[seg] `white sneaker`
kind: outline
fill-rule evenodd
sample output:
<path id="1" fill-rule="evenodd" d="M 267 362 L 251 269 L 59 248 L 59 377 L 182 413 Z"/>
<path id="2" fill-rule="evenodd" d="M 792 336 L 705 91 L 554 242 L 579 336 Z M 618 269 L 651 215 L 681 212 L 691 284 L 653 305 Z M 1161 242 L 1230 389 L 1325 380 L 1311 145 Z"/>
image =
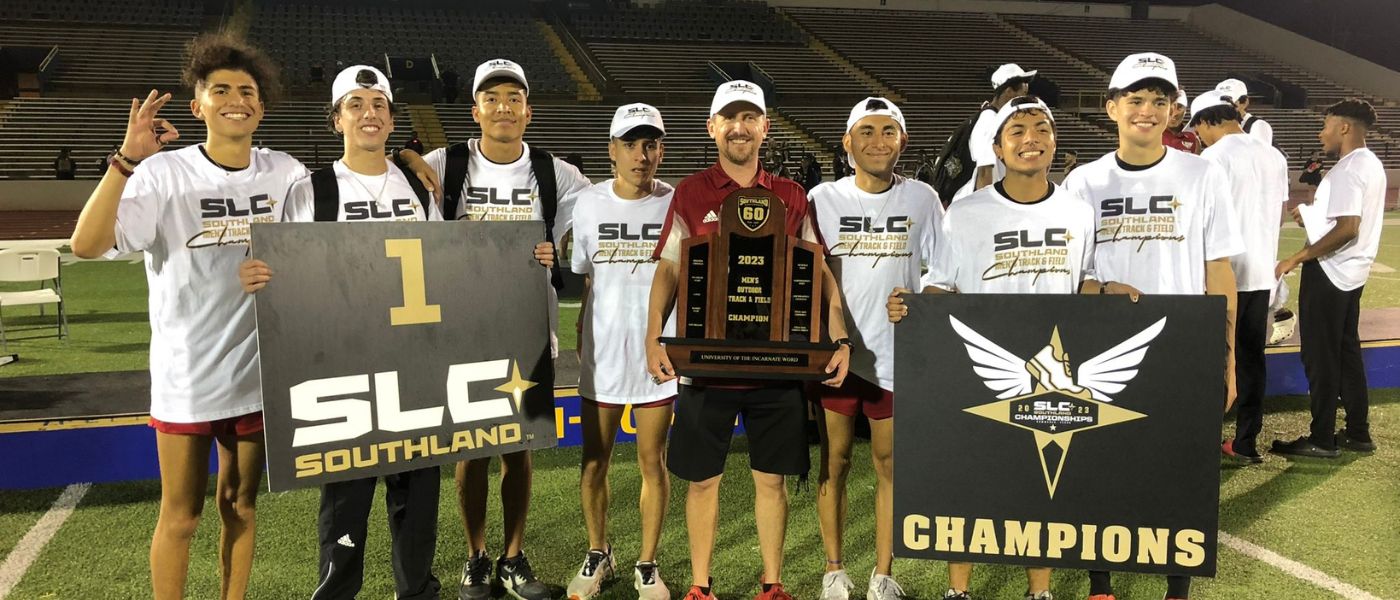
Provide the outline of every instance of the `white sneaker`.
<path id="1" fill-rule="evenodd" d="M 639 600 L 670 600 L 670 593 L 659 573 L 659 566 L 654 562 L 638 562 L 634 567 L 634 587 L 638 593 Z"/>
<path id="2" fill-rule="evenodd" d="M 866 596 L 866 600 L 899 600 L 905 595 L 901 587 L 892 576 L 876 574 L 873 571 L 869 582 Z"/>
<path id="3" fill-rule="evenodd" d="M 849 600 L 849 591 L 855 587 L 847 575 L 844 569 L 840 570 L 826 572 L 823 577 L 822 585 L 821 600 Z"/>
<path id="4" fill-rule="evenodd" d="M 615 565 L 610 545 L 606 551 L 590 550 L 587 554 L 584 562 L 580 569 L 567 588 L 567 596 L 569 600 L 590 600 L 599 594 L 603 582 L 612 578 L 615 573 Z"/>

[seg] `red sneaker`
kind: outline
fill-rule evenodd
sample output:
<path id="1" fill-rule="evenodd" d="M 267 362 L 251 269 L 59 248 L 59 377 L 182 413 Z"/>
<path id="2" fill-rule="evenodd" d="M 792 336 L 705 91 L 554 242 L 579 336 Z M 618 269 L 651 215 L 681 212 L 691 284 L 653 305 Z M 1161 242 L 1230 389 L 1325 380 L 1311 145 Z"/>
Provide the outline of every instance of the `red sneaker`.
<path id="1" fill-rule="evenodd" d="M 703 593 L 701 587 L 692 585 L 690 588 L 684 599 L 685 600 L 717 600 L 713 593 L 713 588 L 711 589 L 711 593 L 707 594 Z"/>
<path id="2" fill-rule="evenodd" d="M 762 591 L 754 597 L 754 600 L 793 600 L 793 597 L 784 590 L 781 583 L 773 583 L 767 591 Z"/>

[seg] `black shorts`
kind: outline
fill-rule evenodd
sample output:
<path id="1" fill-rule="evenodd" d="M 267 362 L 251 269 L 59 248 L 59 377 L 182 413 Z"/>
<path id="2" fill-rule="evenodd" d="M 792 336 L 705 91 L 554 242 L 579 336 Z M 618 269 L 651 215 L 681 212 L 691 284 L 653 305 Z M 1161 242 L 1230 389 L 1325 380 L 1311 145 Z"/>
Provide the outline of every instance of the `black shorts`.
<path id="1" fill-rule="evenodd" d="M 667 454 L 667 468 L 679 478 L 694 482 L 709 479 L 723 472 L 736 418 L 741 415 L 749 443 L 749 462 L 752 470 L 771 474 L 805 476 L 810 466 L 806 432 L 807 408 L 799 383 L 780 383 L 753 389 L 737 389 L 680 385 Z"/>

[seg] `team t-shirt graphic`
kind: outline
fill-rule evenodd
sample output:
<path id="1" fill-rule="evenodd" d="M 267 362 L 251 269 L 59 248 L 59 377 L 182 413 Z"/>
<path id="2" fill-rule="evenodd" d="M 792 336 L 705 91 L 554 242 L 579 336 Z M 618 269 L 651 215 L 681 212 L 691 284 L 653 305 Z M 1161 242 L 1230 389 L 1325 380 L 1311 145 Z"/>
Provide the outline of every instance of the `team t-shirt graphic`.
<path id="1" fill-rule="evenodd" d="M 590 295 L 581 322 L 582 348 L 579 390 L 581 396 L 603 403 L 620 404 L 647 403 L 677 395 L 676 381 L 656 385 L 651 379 L 646 369 L 646 334 L 649 294 L 656 267 L 653 255 L 675 189 L 658 181 L 651 195 L 638 200 L 625 200 L 613 193 L 613 180 L 607 180 L 589 188 L 580 195 L 575 212 L 571 266 L 574 272 L 591 276 Z M 673 314 L 666 322 L 661 335 L 673 336 L 675 318 Z"/>
<path id="2" fill-rule="evenodd" d="M 239 264 L 247 257 L 250 224 L 280 221 L 285 207 L 283 198 L 291 183 L 309 174 L 299 161 L 282 152 L 252 148 L 248 167 L 231 171 L 216 165 L 198 145 L 156 154 L 142 163 L 127 183 L 117 212 L 116 247 L 121 252 L 144 252 L 148 284 L 151 330 L 152 417 L 167 422 L 185 423 L 218 420 L 261 410 L 252 296 L 243 293 L 237 276 Z"/>
<path id="3" fill-rule="evenodd" d="M 810 195 L 813 216 L 827 250 L 831 267 L 841 286 L 849 335 L 855 344 L 851 360 L 852 372 L 869 382 L 893 391 L 893 331 L 884 306 L 886 296 L 895 287 L 914 288 L 918 281 L 923 263 L 931 259 L 936 235 L 944 212 L 936 193 L 929 185 L 897 176 L 889 190 L 878 194 L 869 194 L 856 187 L 853 176 L 815 187 Z"/>
<path id="4" fill-rule="evenodd" d="M 339 195 L 340 206 L 336 221 L 347 222 L 399 221 L 410 222 L 442 220 L 439 207 L 431 201 L 425 206 L 421 203 L 403 171 L 386 159 L 387 172 L 376 176 L 355 173 L 338 160 L 333 164 Z M 283 220 L 289 222 L 309 222 L 314 220 L 315 214 L 314 190 L 310 177 L 297 181 L 288 191 Z"/>

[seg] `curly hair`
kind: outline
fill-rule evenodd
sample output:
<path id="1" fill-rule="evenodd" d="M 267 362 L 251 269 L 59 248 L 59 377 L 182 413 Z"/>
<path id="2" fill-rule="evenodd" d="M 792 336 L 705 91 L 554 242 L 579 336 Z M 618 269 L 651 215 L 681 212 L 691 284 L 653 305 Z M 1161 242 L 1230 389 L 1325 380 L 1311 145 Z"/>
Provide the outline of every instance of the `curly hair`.
<path id="1" fill-rule="evenodd" d="M 1363 125 L 1367 131 L 1375 124 L 1377 117 L 1374 109 L 1369 102 L 1355 98 L 1350 98 L 1338 102 L 1324 109 L 1324 116 L 1336 116 L 1350 119 Z"/>
<path id="2" fill-rule="evenodd" d="M 188 59 L 182 73 L 183 83 L 196 91 L 212 72 L 219 70 L 233 70 L 245 72 L 253 78 L 258 88 L 259 97 L 264 104 L 273 104 L 280 96 L 281 89 L 279 69 L 267 55 L 260 50 L 242 41 L 224 34 L 204 34 L 192 40 L 187 49 Z"/>

